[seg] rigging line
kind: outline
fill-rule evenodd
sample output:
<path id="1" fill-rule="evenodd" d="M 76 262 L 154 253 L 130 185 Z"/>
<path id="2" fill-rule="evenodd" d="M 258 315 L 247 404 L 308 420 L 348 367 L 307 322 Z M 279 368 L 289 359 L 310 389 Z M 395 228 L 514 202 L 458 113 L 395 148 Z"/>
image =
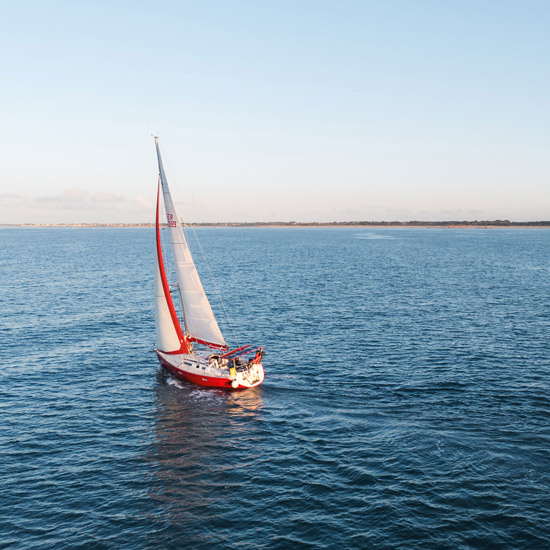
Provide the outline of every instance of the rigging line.
<path id="1" fill-rule="evenodd" d="M 190 225 L 192 230 L 196 241 L 200 250 L 206 266 L 210 275 L 212 281 L 217 294 L 218 300 L 222 308 L 225 315 L 226 320 L 230 327 L 234 339 L 237 344 L 237 347 L 241 347 L 232 324 L 222 299 L 222 297 L 218 287 L 215 279 L 213 275 L 208 262 L 193 225 Z"/>

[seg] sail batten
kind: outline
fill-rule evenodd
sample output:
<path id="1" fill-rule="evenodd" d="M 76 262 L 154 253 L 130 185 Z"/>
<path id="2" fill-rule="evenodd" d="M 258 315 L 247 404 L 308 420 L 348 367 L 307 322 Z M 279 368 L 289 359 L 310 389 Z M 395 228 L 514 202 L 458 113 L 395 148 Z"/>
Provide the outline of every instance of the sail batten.
<path id="1" fill-rule="evenodd" d="M 164 169 L 157 139 L 155 139 L 160 178 L 163 195 L 170 241 L 175 268 L 184 314 L 185 331 L 190 340 L 225 349 L 227 345 L 220 330 L 207 297 L 205 293 L 179 220 L 171 195 Z"/>

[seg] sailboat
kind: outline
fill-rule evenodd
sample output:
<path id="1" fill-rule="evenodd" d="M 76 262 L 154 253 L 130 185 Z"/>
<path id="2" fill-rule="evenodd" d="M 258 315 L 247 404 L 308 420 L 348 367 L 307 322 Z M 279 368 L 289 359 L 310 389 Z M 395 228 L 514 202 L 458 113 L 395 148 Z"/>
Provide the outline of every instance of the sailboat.
<path id="1" fill-rule="evenodd" d="M 234 389 L 243 389 L 258 386 L 264 381 L 265 375 L 262 360 L 264 353 L 263 347 L 250 344 L 231 349 L 222 334 L 202 285 L 170 193 L 158 143 L 158 138 L 154 135 L 159 171 L 156 211 L 156 238 L 155 309 L 157 353 L 160 364 L 175 377 L 201 386 Z M 161 200 L 164 206 L 173 261 L 177 282 L 171 286 L 168 281 L 164 258 L 160 220 Z M 172 294 L 179 295 L 183 325 L 174 304 Z"/>

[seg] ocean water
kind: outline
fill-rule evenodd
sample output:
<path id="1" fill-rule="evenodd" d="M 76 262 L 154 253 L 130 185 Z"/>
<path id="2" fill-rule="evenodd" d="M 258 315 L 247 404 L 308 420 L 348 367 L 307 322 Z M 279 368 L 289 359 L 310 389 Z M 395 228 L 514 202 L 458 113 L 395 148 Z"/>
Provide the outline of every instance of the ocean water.
<path id="1" fill-rule="evenodd" d="M 550 230 L 530 229 L 317 228 L 200 228 L 197 232 L 233 325 L 220 323 L 228 341 L 265 344 L 267 380 L 260 388 L 236 393 L 193 387 L 162 374 L 153 351 L 153 229 L 13 229 L 0 229 L 0 308 L 0 548 L 226 548 L 230 549 L 367 548 L 401 549 L 548 548 L 550 537 Z M 202 278 L 216 312 L 221 311 L 208 276 Z M 205 273 L 203 259 L 195 246 L 194 254 L 201 273 Z"/>

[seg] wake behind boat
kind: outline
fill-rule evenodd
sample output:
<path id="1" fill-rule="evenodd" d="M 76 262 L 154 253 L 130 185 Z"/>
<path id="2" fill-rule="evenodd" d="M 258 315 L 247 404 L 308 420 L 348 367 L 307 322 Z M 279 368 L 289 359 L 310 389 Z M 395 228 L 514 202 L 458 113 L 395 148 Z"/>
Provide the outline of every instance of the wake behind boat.
<path id="1" fill-rule="evenodd" d="M 155 140 L 159 171 L 156 212 L 156 247 L 155 298 L 156 340 L 159 349 L 155 349 L 160 363 L 164 368 L 176 377 L 202 386 L 232 389 L 244 389 L 260 385 L 265 377 L 262 361 L 264 352 L 262 347 L 249 345 L 230 350 L 222 334 L 202 285 L 172 200 L 163 165 L 157 136 Z M 160 207 L 161 199 L 164 205 L 177 283 L 171 287 L 167 278 L 161 236 Z M 172 299 L 172 292 L 179 294 L 181 303 L 183 328 Z"/>

